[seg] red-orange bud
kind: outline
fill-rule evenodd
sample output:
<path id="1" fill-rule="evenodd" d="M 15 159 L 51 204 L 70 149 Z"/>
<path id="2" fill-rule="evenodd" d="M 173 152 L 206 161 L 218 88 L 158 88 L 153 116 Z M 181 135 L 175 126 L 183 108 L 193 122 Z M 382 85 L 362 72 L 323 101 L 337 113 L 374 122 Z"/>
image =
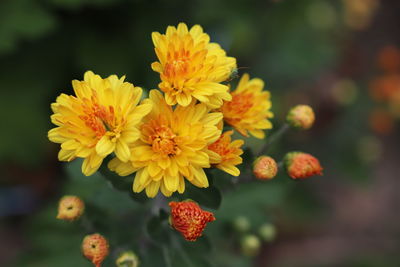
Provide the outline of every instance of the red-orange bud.
<path id="1" fill-rule="evenodd" d="M 287 153 L 284 159 L 286 169 L 289 176 L 294 179 L 302 179 L 307 178 L 314 175 L 322 175 L 322 171 L 323 169 L 320 164 L 319 160 L 313 156 L 309 154 L 301 152 L 291 152 Z"/>
<path id="2" fill-rule="evenodd" d="M 197 238 L 201 236 L 206 224 L 215 220 L 213 213 L 202 210 L 196 202 L 192 201 L 184 201 L 182 202 L 170 202 L 169 205 L 171 208 L 171 214 L 170 221 L 172 226 L 183 235 L 186 240 L 191 241 L 196 241 Z"/>
<path id="3" fill-rule="evenodd" d="M 275 177 L 277 173 L 278 169 L 278 167 L 276 161 L 272 158 L 268 156 L 260 156 L 254 161 L 253 168 L 253 173 L 256 177 L 257 178 L 261 180 L 271 179 Z"/>
<path id="4" fill-rule="evenodd" d="M 101 264 L 109 253 L 109 245 L 107 240 L 101 235 L 97 233 L 96 234 L 88 235 L 83 239 L 82 246 L 82 252 L 85 257 L 93 263 L 96 267 L 100 267 L 102 265 Z"/>
<path id="5" fill-rule="evenodd" d="M 83 201 L 80 198 L 75 196 L 74 196 L 69 195 L 62 197 L 59 202 L 57 218 L 58 219 L 70 221 L 77 220 L 83 214 L 85 206 Z"/>

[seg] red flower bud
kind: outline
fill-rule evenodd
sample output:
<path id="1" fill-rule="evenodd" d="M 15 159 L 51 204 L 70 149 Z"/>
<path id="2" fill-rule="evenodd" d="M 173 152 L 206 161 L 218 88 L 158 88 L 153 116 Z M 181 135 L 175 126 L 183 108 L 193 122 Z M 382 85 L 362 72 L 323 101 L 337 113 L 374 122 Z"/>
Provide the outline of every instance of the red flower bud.
<path id="1" fill-rule="evenodd" d="M 173 227 L 183 235 L 186 240 L 191 241 L 196 241 L 197 238 L 201 236 L 206 224 L 215 220 L 213 213 L 202 210 L 196 202 L 192 201 L 184 201 L 182 202 L 170 202 L 169 205 L 171 207 L 171 211 L 170 222 Z"/>
<path id="2" fill-rule="evenodd" d="M 306 153 L 300 152 L 291 152 L 287 153 L 284 159 L 286 169 L 289 176 L 294 179 L 302 179 L 307 178 L 314 175 L 322 175 L 322 171 L 323 169 L 320 164 L 318 159 L 311 155 Z"/>
<path id="3" fill-rule="evenodd" d="M 88 235 L 83 239 L 82 246 L 82 252 L 85 257 L 93 263 L 96 267 L 100 267 L 102 265 L 101 264 L 109 253 L 109 245 L 107 240 L 101 235 L 97 233 L 96 234 Z"/>

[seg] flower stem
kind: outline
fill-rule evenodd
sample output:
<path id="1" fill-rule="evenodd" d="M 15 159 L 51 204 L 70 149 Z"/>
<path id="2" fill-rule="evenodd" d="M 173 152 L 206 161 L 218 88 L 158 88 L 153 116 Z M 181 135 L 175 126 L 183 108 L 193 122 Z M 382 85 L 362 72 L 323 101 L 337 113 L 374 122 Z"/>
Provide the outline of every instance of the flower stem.
<path id="1" fill-rule="evenodd" d="M 265 143 L 258 154 L 258 156 L 262 155 L 262 154 L 266 153 L 271 144 L 276 141 L 285 133 L 290 129 L 290 126 L 286 123 L 284 123 L 279 130 L 273 133 L 270 137 Z"/>

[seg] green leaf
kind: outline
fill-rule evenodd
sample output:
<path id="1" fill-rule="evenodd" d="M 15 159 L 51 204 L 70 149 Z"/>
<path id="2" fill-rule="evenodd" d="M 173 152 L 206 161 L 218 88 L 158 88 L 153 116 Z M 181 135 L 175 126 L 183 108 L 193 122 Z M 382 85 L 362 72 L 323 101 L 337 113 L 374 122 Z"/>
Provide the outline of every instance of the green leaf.
<path id="1" fill-rule="evenodd" d="M 101 166 L 99 170 L 99 171 L 105 179 L 109 181 L 115 189 L 122 191 L 128 191 L 128 192 L 132 191 L 132 181 L 120 176 L 114 172 L 110 171 L 107 166 L 108 164 L 108 159 L 107 161 L 105 160 Z"/>

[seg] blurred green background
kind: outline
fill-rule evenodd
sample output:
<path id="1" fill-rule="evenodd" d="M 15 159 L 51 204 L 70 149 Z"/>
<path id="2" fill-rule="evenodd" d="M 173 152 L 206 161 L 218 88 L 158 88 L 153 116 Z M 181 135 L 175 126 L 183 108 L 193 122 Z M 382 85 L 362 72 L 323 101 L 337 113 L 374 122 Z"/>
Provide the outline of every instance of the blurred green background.
<path id="1" fill-rule="evenodd" d="M 187 256 L 205 254 L 210 262 L 181 260 L 173 266 L 218 266 L 237 267 L 254 266 L 291 267 L 312 266 L 400 266 L 399 252 L 400 244 L 398 180 L 400 151 L 398 123 L 395 119 L 391 131 L 383 135 L 370 129 L 369 113 L 377 105 L 369 96 L 369 83 L 379 72 L 375 57 L 383 46 L 399 44 L 400 2 L 395 0 L 279 0 L 218 1 L 210 0 L 185 1 L 173 0 L 1 0 L 0 5 L 0 116 L 1 120 L 0 143 L 0 266 L 91 266 L 80 254 L 80 242 L 85 233 L 77 223 L 69 224 L 55 220 L 58 199 L 64 194 L 80 195 L 91 207 L 98 229 L 109 234 L 111 244 L 115 249 L 103 266 L 112 266 L 119 251 L 133 247 L 142 259 L 151 256 L 154 261 L 143 259 L 143 266 L 165 266 L 163 250 L 154 249 L 154 254 L 148 254 L 142 247 L 142 228 L 135 226 L 144 221 L 149 204 L 138 204 L 121 192 L 113 191 L 101 176 L 85 177 L 79 171 L 79 161 L 68 164 L 57 162 L 58 146 L 47 141 L 47 132 L 50 128 L 50 105 L 61 92 L 72 94 L 71 79 L 82 79 L 84 71 L 91 70 L 103 76 L 114 74 L 127 76 L 127 81 L 147 89 L 156 88 L 160 77 L 149 66 L 156 59 L 151 39 L 151 31 L 164 32 L 167 26 L 185 22 L 189 25 L 201 24 L 213 41 L 220 43 L 229 55 L 237 58 L 239 74 L 246 72 L 263 79 L 272 94 L 275 131 L 283 123 L 287 109 L 296 104 L 309 104 L 315 109 L 317 120 L 313 129 L 305 132 L 291 131 L 272 147 L 268 154 L 280 160 L 288 150 L 302 150 L 317 156 L 324 167 L 324 175 L 298 183 L 292 181 L 282 172 L 272 182 L 258 182 L 236 185 L 229 182 L 232 178 L 216 171 L 213 180 L 222 189 L 229 189 L 216 213 L 217 221 L 208 227 L 209 238 L 199 242 L 215 244 L 213 248 L 187 246 Z M 263 242 L 259 253 L 252 257 L 244 255 L 240 248 L 241 235 L 231 228 L 238 216 L 248 219 L 253 234 L 265 221 L 274 224 L 279 234 L 273 242 Z M 248 150 L 256 149 L 260 142 L 249 138 L 246 142 Z"/>

